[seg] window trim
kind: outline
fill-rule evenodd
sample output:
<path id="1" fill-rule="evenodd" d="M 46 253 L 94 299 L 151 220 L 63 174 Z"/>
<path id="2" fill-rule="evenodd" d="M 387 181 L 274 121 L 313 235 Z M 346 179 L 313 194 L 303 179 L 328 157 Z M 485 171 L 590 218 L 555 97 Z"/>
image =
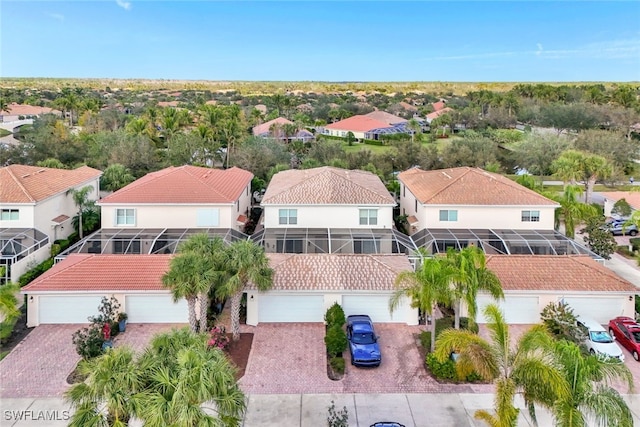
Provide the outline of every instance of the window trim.
<path id="1" fill-rule="evenodd" d="M 529 210 L 522 210 L 521 213 L 521 222 L 540 222 L 540 210 L 535 210 L 531 209 Z M 535 212 L 538 215 L 534 215 Z"/>
<path id="2" fill-rule="evenodd" d="M 442 222 L 457 222 L 458 220 L 458 210 L 456 209 L 440 209 L 439 212 L 439 221 Z M 446 219 L 443 219 L 443 214 L 445 214 L 446 212 Z"/>
<path id="3" fill-rule="evenodd" d="M 359 225 L 367 225 L 369 226 L 374 225 L 378 225 L 378 208 L 359 208 Z M 365 216 L 362 214 L 365 213 Z M 374 213 L 374 215 L 370 214 Z"/>
<path id="4" fill-rule="evenodd" d="M 279 210 L 278 221 L 279 225 L 298 225 L 298 220 L 297 209 L 281 208 Z M 293 223 L 292 221 L 293 218 Z"/>
<path id="5" fill-rule="evenodd" d="M 8 208 L 6 209 L 2 209 L 0 212 L 0 220 L 5 221 L 19 221 L 20 219 L 20 209 Z M 7 218 L 4 218 L 5 214 L 8 214 Z M 15 218 L 13 217 L 14 215 L 15 213 Z"/>
<path id="6" fill-rule="evenodd" d="M 137 217 L 137 213 L 135 208 L 116 208 L 115 211 L 114 222 L 116 226 L 127 227 L 127 226 L 131 227 L 136 226 Z M 133 212 L 132 216 L 133 220 L 132 223 L 128 223 L 126 219 L 130 216 L 127 213 L 127 211 L 131 211 Z M 125 220 L 125 222 L 121 223 L 119 221 L 120 216 L 118 215 L 119 211 L 124 211 L 124 215 L 122 216 Z"/>

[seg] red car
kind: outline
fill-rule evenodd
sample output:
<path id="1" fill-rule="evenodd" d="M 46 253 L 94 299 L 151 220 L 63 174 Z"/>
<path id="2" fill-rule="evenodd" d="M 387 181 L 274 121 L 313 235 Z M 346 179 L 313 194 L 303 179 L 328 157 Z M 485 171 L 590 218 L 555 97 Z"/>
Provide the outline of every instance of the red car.
<path id="1" fill-rule="evenodd" d="M 609 332 L 618 342 L 622 346 L 629 350 L 636 361 L 640 361 L 640 325 L 634 320 L 628 317 L 618 317 L 609 321 Z"/>

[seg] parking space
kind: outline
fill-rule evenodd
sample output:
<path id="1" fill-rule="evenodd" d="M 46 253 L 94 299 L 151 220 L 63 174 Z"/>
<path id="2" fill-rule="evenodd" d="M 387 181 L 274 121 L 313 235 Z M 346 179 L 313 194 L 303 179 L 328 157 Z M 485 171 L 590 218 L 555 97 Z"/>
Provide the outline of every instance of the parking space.
<path id="1" fill-rule="evenodd" d="M 85 325 L 42 325 L 37 327 L 0 362 L 0 398 L 41 397 L 60 397 L 69 386 L 65 380 L 75 368 L 80 359 L 72 342 L 72 334 Z M 115 347 L 126 345 L 137 351 L 141 350 L 147 345 L 154 334 L 182 325 L 160 324 L 128 324 L 126 332 L 117 336 L 114 340 Z"/>
<path id="2" fill-rule="evenodd" d="M 419 393 L 442 392 L 448 393 L 482 391 L 490 392 L 493 387 L 485 385 L 469 385 L 439 384 L 426 373 L 414 336 L 421 328 L 397 324 L 376 324 L 376 331 L 379 336 L 383 363 L 376 368 L 358 368 L 351 365 L 348 351 L 345 351 L 346 372 L 343 380 L 333 381 L 328 378 L 326 368 L 326 352 L 324 342 L 325 328 L 323 324 L 298 323 L 300 324 L 261 324 L 253 329 L 254 337 L 252 349 L 245 375 L 240 381 L 243 390 L 248 393 L 290 394 L 303 393 Z"/>

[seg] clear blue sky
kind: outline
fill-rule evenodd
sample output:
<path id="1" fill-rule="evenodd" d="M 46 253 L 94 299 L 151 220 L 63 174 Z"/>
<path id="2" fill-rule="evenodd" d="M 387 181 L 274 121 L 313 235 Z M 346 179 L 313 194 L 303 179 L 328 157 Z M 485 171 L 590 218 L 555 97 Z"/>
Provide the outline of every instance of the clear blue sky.
<path id="1" fill-rule="evenodd" d="M 101 0 L 87 1 L 2 1 L 0 5 L 0 77 L 21 77 L 147 78 L 151 79 L 377 81 L 640 81 L 640 2 L 550 1 L 545 2 L 515 1 L 482 2 L 386 1 L 261 2 Z"/>

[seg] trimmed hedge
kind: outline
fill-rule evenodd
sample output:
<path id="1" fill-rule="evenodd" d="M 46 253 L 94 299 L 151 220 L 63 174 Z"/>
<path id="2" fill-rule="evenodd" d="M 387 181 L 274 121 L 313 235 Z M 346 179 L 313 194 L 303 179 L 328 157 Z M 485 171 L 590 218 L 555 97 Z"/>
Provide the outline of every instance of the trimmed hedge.
<path id="1" fill-rule="evenodd" d="M 18 280 L 20 287 L 23 287 L 41 275 L 46 271 L 52 267 L 54 263 L 54 258 L 50 258 L 28 271 L 23 274 Z"/>
<path id="2" fill-rule="evenodd" d="M 348 342 L 347 337 L 345 332 L 340 325 L 334 325 L 327 329 L 326 335 L 324 339 L 326 345 L 327 353 L 333 358 L 340 354 L 347 348 Z"/>
<path id="3" fill-rule="evenodd" d="M 327 328 L 331 328 L 335 325 L 342 327 L 346 323 L 346 319 L 344 311 L 340 305 L 336 302 L 326 311 L 324 319 L 327 325 Z"/>
<path id="4" fill-rule="evenodd" d="M 333 357 L 329 359 L 329 361 L 330 365 L 334 372 L 339 374 L 343 374 L 345 371 L 345 359 L 341 357 Z"/>
<path id="5" fill-rule="evenodd" d="M 630 244 L 632 247 L 633 251 L 639 251 L 640 249 L 640 238 L 636 238 L 630 238 L 629 240 Z"/>
<path id="6" fill-rule="evenodd" d="M 445 380 L 454 381 L 458 380 L 456 373 L 455 362 L 449 358 L 442 362 L 438 361 L 438 360 L 433 353 L 427 355 L 426 359 L 426 363 L 433 375 L 439 380 Z M 465 382 L 471 382 L 480 381 L 482 378 L 477 373 L 473 372 L 464 379 Z"/>

